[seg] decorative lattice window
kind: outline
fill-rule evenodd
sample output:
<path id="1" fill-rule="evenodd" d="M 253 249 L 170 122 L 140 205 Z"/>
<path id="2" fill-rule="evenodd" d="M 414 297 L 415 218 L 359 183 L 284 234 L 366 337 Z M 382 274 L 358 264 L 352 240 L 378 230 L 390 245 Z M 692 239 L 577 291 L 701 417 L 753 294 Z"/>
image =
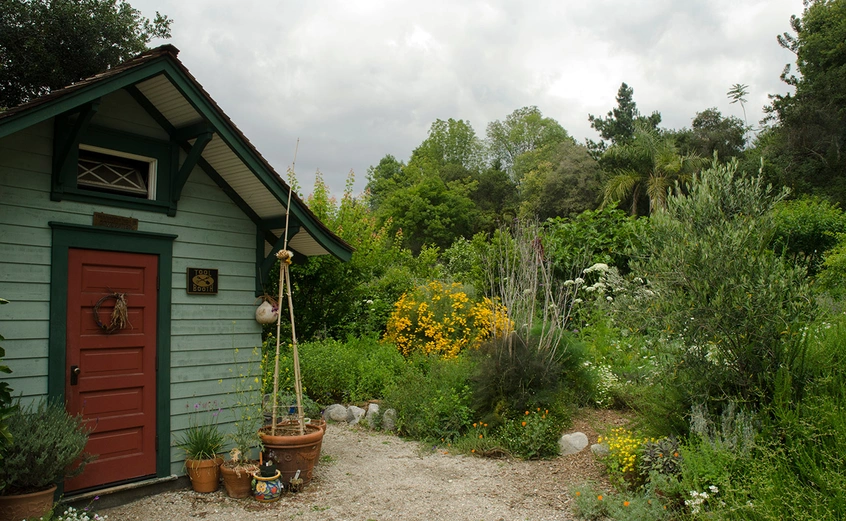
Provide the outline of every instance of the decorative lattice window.
<path id="1" fill-rule="evenodd" d="M 155 160 L 127 154 L 119 154 L 109 151 L 81 146 L 79 150 L 77 176 L 77 184 L 80 189 L 127 196 L 145 199 L 154 199 L 155 165 Z"/>

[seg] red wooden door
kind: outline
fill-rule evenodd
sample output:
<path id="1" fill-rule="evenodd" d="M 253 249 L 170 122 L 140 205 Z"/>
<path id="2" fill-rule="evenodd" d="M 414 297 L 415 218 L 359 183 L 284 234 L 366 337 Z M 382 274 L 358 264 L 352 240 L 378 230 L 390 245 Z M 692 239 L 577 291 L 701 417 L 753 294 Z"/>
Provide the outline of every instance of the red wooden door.
<path id="1" fill-rule="evenodd" d="M 83 415 L 93 427 L 86 450 L 97 457 L 80 476 L 65 481 L 65 492 L 73 491 L 156 474 L 156 366 L 157 256 L 151 255 L 76 249 L 69 249 L 68 271 L 67 341 L 65 394 L 69 413 Z M 93 309 L 101 298 L 112 293 L 125 293 L 128 310 L 128 326 L 109 335 L 97 325 Z M 99 321 L 110 325 L 115 299 L 108 298 L 99 307 Z"/>

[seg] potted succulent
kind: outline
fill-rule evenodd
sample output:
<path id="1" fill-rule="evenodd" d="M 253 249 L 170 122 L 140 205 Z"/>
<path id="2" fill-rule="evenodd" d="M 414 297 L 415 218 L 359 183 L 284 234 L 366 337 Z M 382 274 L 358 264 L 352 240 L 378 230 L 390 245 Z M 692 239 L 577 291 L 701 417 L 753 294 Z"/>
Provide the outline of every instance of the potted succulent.
<path id="1" fill-rule="evenodd" d="M 0 448 L 0 519 L 23 519 L 43 516 L 51 509 L 57 485 L 65 479 L 80 474 L 86 464 L 95 457 L 84 453 L 90 430 L 82 416 L 71 416 L 60 401 L 41 400 L 22 407 L 19 399 L 7 425 L 12 440 Z"/>
<path id="2" fill-rule="evenodd" d="M 195 404 L 193 412 L 189 413 L 189 426 L 174 440 L 174 446 L 184 450 L 186 454 L 185 466 L 193 488 L 195 492 L 215 492 L 219 487 L 221 459 L 218 455 L 224 447 L 225 435 L 220 431 L 217 421 L 220 410 L 215 403 Z M 199 421 L 198 416 L 211 414 L 211 419 L 206 422 Z"/>

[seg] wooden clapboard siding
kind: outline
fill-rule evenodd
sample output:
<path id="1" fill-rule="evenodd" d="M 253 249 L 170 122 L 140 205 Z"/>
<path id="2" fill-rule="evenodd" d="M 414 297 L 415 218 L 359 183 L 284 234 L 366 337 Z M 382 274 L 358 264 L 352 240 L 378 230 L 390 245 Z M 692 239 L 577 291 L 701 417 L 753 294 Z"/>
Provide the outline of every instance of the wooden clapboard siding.
<path id="1" fill-rule="evenodd" d="M 234 381 L 229 370 L 234 364 L 234 347 L 242 358 L 261 343 L 260 326 L 254 321 L 256 227 L 202 170 L 194 169 L 179 201 L 176 217 L 157 212 L 64 200 L 58 203 L 50 200 L 52 159 L 52 121 L 46 121 L 0 139 L 0 249 L 0 296 L 13 302 L 0 308 L 0 329 L 12 374 L 2 377 L 11 384 L 15 394 L 21 394 L 29 400 L 46 395 L 49 328 L 50 260 L 52 233 L 48 223 L 53 221 L 91 226 L 94 212 L 103 212 L 138 219 L 140 231 L 177 235 L 173 244 L 172 280 L 161 281 L 162 290 L 171 290 L 171 354 L 169 363 L 171 376 L 170 397 L 171 433 L 176 434 L 188 425 L 184 405 L 202 400 L 231 405 Z M 163 140 L 168 137 L 127 95 L 121 93 L 105 97 L 92 123 Z M 219 295 L 187 295 L 185 291 L 187 267 L 217 268 L 220 276 Z M 181 473 L 183 455 L 171 448 L 171 472 Z M 229 412 L 221 415 L 220 424 L 227 429 L 233 418 Z"/>
<path id="2" fill-rule="evenodd" d="M 149 115 L 146 111 L 137 104 L 127 92 L 121 90 L 113 93 L 108 96 L 103 97 L 98 110 L 92 119 L 90 124 L 110 128 L 154 138 L 164 140 L 168 140 L 168 135 Z"/>

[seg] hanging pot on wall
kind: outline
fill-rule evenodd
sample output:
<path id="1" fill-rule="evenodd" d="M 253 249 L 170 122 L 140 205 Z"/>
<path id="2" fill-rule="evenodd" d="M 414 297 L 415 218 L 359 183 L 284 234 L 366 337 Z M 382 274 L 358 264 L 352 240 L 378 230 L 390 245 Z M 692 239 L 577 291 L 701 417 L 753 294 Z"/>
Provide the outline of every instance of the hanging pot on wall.
<path id="1" fill-rule="evenodd" d="M 278 317 L 279 309 L 278 303 L 276 301 L 272 296 L 264 295 L 259 299 L 263 302 L 258 307 L 255 314 L 256 320 L 259 324 L 271 324 L 276 322 Z"/>

